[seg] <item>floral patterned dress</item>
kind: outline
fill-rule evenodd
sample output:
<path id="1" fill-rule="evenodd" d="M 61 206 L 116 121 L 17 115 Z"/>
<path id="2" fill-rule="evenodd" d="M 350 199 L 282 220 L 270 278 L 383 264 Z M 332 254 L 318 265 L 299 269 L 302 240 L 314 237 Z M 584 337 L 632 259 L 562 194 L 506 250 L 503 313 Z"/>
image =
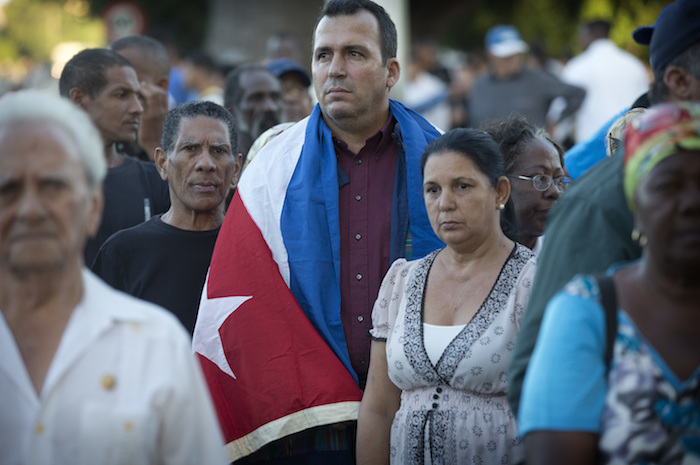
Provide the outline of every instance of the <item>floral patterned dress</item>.
<path id="1" fill-rule="evenodd" d="M 607 465 L 648 464 L 681 465 L 700 465 L 700 365 L 687 380 L 680 380 L 636 326 L 625 310 L 617 309 L 618 325 L 610 370 L 606 370 L 603 354 L 606 344 L 604 311 L 599 303 L 600 293 L 596 280 L 589 276 L 575 276 L 550 303 L 546 310 L 536 349 L 529 366 L 520 409 L 521 434 L 544 430 L 587 431 L 599 434 L 598 447 L 602 454 L 601 463 Z M 535 381 L 548 379 L 546 389 Z"/>
<path id="2" fill-rule="evenodd" d="M 490 293 L 473 318 L 446 348 L 436 365 L 431 362 L 425 349 L 423 329 L 423 302 L 428 275 L 438 250 L 417 261 L 397 260 L 391 267 L 382 284 L 373 312 L 372 337 L 388 340 L 386 346 L 389 376 L 393 383 L 402 390 L 400 407 L 392 423 L 390 450 L 391 464 L 510 464 L 522 460 L 524 453 L 517 435 L 515 420 L 506 400 L 506 372 L 535 271 L 535 260 L 531 251 L 518 243 L 505 263 Z"/>

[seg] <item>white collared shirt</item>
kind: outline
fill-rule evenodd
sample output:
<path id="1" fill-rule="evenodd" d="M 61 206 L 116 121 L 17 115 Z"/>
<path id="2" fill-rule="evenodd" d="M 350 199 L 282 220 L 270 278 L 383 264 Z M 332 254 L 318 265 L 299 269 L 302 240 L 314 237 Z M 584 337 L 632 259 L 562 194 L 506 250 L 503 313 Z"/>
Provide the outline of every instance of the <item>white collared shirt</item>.
<path id="1" fill-rule="evenodd" d="M 576 131 L 575 138 L 577 142 L 588 140 L 602 125 L 619 112 L 630 107 L 638 97 L 648 91 L 649 83 L 649 74 L 641 61 L 629 53 L 620 49 L 610 39 L 597 39 L 583 53 L 571 59 L 563 69 L 561 77 L 565 82 L 586 88 L 586 96 L 575 116 Z"/>
<path id="2" fill-rule="evenodd" d="M 88 270 L 83 270 L 84 296 L 70 318 L 48 372 L 41 393 L 37 395 L 12 334 L 0 312 L 0 462 L 4 465 L 27 464 L 201 464 L 228 463 L 221 434 L 211 401 L 198 364 L 192 355 L 189 337 L 178 321 L 167 311 L 109 288 Z"/>

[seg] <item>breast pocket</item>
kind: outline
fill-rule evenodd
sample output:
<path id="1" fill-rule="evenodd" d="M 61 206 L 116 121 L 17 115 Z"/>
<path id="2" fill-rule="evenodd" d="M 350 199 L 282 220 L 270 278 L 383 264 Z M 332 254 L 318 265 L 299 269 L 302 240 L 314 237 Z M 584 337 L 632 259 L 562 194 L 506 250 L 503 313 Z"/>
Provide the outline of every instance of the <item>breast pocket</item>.
<path id="1" fill-rule="evenodd" d="M 153 412 L 138 410 L 92 402 L 88 402 L 83 407 L 80 421 L 79 464 L 84 465 L 102 464 L 117 465 L 135 465 L 156 463 L 157 455 L 156 447 L 158 422 Z"/>

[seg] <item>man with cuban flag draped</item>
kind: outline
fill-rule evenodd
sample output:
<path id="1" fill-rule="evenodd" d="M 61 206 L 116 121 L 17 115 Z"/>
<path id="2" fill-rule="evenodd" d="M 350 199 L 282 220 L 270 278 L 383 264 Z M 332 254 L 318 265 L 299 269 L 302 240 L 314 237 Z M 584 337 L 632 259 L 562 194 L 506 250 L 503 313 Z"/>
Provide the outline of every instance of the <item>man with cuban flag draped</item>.
<path id="1" fill-rule="evenodd" d="M 389 99 L 389 92 L 399 79 L 396 26 L 382 7 L 368 0 L 331 0 L 324 5 L 315 28 L 312 69 L 315 92 L 319 103 L 309 116 L 270 141 L 247 167 L 231 203 L 215 247 L 194 333 L 193 346 L 203 366 L 226 440 L 230 459 L 242 464 L 271 462 L 286 464 L 354 463 L 354 441 L 357 412 L 369 365 L 371 312 L 382 278 L 395 258 L 419 258 L 442 246 L 430 227 L 422 197 L 422 178 L 419 163 L 423 148 L 441 133 L 416 113 Z"/>

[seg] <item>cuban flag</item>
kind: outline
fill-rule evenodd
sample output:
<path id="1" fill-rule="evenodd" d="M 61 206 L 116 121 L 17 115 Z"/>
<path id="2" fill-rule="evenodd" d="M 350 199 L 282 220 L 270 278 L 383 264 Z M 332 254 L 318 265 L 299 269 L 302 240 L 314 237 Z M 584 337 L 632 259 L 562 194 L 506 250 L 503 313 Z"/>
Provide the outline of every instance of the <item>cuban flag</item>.
<path id="1" fill-rule="evenodd" d="M 322 121 L 318 105 L 311 116 L 270 141 L 247 168 L 228 210 L 216 244 L 201 301 L 193 338 L 193 348 L 200 360 L 225 437 L 230 460 L 243 458 L 273 441 L 310 428 L 356 419 L 362 394 L 351 366 L 340 315 L 340 248 L 338 206 L 338 174 L 331 132 Z M 426 143 L 439 135 L 437 130 L 405 108 L 392 101 L 392 112 L 400 125 L 403 119 L 419 140 L 406 170 L 419 178 L 408 182 L 408 189 L 422 189 L 419 166 L 415 163 Z M 415 252 L 422 256 L 442 245 L 432 232 L 419 194 L 420 205 L 409 202 L 411 229 Z"/>

